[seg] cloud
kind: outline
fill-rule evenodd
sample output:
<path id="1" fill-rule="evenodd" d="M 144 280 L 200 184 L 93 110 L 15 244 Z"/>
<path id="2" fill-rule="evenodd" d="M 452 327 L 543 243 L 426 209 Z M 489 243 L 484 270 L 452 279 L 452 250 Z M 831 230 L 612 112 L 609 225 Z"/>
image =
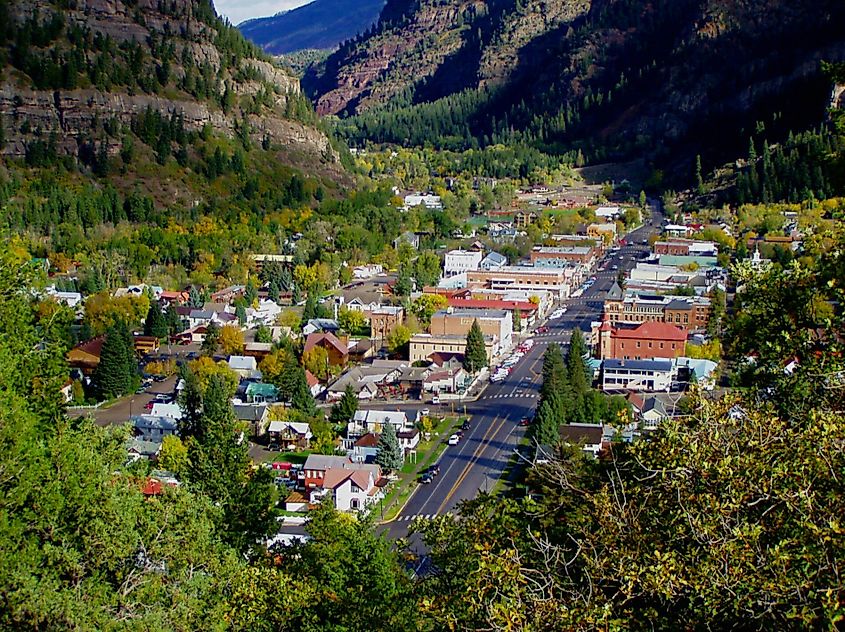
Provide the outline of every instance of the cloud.
<path id="1" fill-rule="evenodd" d="M 237 24 L 251 18 L 271 16 L 281 11 L 289 10 L 306 4 L 312 0 L 216 0 L 214 4 L 219 15 L 227 17 L 232 24 Z"/>

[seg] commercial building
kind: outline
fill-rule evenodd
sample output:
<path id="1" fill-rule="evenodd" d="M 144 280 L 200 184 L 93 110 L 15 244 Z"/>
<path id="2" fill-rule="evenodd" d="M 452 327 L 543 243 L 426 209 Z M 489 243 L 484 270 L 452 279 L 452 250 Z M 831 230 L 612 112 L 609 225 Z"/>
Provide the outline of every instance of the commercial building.
<path id="1" fill-rule="evenodd" d="M 478 251 L 453 250 L 446 253 L 443 272 L 444 276 L 449 277 L 468 272 L 472 270 L 478 270 L 484 256 L 482 252 Z"/>
<path id="2" fill-rule="evenodd" d="M 434 335 L 457 335 L 466 337 L 475 321 L 485 336 L 493 336 L 499 341 L 500 349 L 508 349 L 512 344 L 512 334 L 513 330 L 511 313 L 503 309 L 458 308 L 451 307 L 437 312 L 431 317 L 430 333 Z"/>
<path id="3" fill-rule="evenodd" d="M 634 325 L 619 324 L 614 326 L 606 318 L 599 329 L 598 346 L 599 358 L 604 359 L 611 358 L 636 360 L 662 358 L 676 358 L 684 355 L 687 335 L 686 331 L 672 324 L 660 322 L 647 322 Z"/>
<path id="4" fill-rule="evenodd" d="M 673 371 L 673 363 L 669 360 L 631 360 L 607 359 L 602 362 L 602 390 L 664 391 L 668 392 L 672 383 Z"/>
<path id="5" fill-rule="evenodd" d="M 497 270 L 486 271 L 482 270 L 471 271 L 467 273 L 467 284 L 470 289 L 481 288 L 500 290 L 541 290 L 549 292 L 556 300 L 563 300 L 570 296 L 572 287 L 577 284 L 581 274 L 575 267 L 558 268 L 537 268 L 530 266 L 505 266 Z"/>
<path id="6" fill-rule="evenodd" d="M 710 241 L 696 240 L 681 238 L 674 238 L 655 242 L 653 249 L 654 254 L 661 255 L 694 256 L 710 256 L 715 257 L 718 253 L 718 245 L 714 242 Z"/>
<path id="7" fill-rule="evenodd" d="M 409 345 L 409 362 L 414 362 L 428 360 L 430 355 L 437 353 L 453 353 L 464 354 L 466 346 L 466 335 L 436 335 L 425 333 L 412 335 Z M 499 348 L 498 337 L 486 335 L 484 336 L 485 348 L 488 362 L 492 362 L 493 358 L 498 354 Z"/>
<path id="8" fill-rule="evenodd" d="M 646 292 L 628 291 L 623 295 L 617 284 L 609 290 L 607 299 L 604 304 L 604 314 L 612 325 L 623 323 L 661 322 L 674 324 L 686 330 L 706 329 L 711 310 L 711 299 L 703 296 L 679 296 L 663 295 Z"/>
<path id="9" fill-rule="evenodd" d="M 579 264 L 591 268 L 595 263 L 597 255 L 597 251 L 593 248 L 586 246 L 564 247 L 553 247 L 535 246 L 530 253 L 530 259 L 533 266 L 540 267 L 565 267 L 568 265 Z"/>

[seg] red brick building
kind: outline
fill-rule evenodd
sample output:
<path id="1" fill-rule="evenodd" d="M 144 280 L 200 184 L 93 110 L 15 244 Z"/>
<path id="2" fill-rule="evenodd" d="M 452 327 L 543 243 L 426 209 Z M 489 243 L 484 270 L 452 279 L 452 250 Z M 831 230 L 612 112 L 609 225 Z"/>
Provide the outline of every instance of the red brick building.
<path id="1" fill-rule="evenodd" d="M 684 355 L 687 335 L 685 330 L 672 324 L 661 322 L 646 322 L 635 325 L 612 325 L 606 316 L 599 330 L 599 359 L 610 358 L 624 360 L 670 359 Z"/>

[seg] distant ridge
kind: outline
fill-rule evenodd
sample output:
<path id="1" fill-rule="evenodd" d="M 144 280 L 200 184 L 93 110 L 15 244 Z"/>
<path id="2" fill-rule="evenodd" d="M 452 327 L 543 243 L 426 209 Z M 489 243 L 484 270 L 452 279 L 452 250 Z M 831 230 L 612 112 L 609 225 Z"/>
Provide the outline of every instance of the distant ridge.
<path id="1" fill-rule="evenodd" d="M 365 31 L 377 21 L 386 0 L 315 0 L 307 4 L 289 11 L 281 12 L 271 17 L 250 19 L 237 26 L 244 36 L 272 54 L 284 54 L 309 49 L 333 49 L 343 42 Z"/>

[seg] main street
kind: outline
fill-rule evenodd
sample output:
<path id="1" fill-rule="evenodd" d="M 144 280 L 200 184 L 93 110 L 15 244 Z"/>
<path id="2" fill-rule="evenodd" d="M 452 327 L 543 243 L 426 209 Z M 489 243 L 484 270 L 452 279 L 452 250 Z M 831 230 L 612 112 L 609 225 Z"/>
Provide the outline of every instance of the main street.
<path id="1" fill-rule="evenodd" d="M 548 345 L 554 343 L 564 346 L 575 328 L 588 332 L 592 321 L 599 320 L 605 295 L 621 270 L 630 270 L 649 247 L 642 242 L 659 230 L 660 215 L 654 213 L 648 223 L 626 236 L 626 244 L 615 253 L 609 254 L 604 265 L 605 269 L 596 273 L 596 281 L 581 296 L 563 302 L 567 309 L 561 318 L 548 322 L 549 333 L 533 335 L 534 344 L 503 382 L 489 385 L 477 400 L 467 405 L 466 410 L 471 417 L 471 426 L 457 446 L 448 446 L 440 459 L 440 473 L 428 485 L 418 485 L 399 514 L 386 528 L 392 537 L 405 537 L 412 520 L 418 517 L 426 518 L 453 512 L 461 501 L 473 498 L 481 491 L 492 489 L 527 429 L 518 425 L 522 417 L 531 417 L 537 404 L 541 380 L 542 358 Z"/>

